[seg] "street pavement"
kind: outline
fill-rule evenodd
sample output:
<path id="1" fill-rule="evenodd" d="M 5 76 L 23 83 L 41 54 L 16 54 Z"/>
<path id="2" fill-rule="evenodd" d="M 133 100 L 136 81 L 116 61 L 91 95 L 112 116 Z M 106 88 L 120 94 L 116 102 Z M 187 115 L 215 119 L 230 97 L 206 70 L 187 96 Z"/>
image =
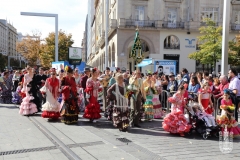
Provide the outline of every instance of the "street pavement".
<path id="1" fill-rule="evenodd" d="M 219 139 L 215 137 L 209 137 L 206 141 L 198 134 L 187 135 L 184 137 L 167 133 L 161 127 L 162 120 L 155 120 L 151 122 L 143 122 L 139 124 L 143 127 L 141 128 L 132 128 L 127 131 L 129 132 L 121 132 L 112 126 L 111 122 L 106 120 L 105 118 L 102 118 L 95 123 L 91 123 L 80 115 L 78 123 L 75 125 L 66 125 L 59 121 L 49 121 L 46 119 L 41 118 L 40 113 L 30 117 L 18 115 L 18 107 L 12 105 L 0 104 L 0 160 L 19 160 L 63 160 L 67 159 L 100 160 L 134 160 L 138 159 L 145 160 L 191 160 L 224 160 L 229 159 L 236 160 L 240 160 L 240 138 L 235 138 L 233 141 L 233 151 L 229 154 L 223 154 L 219 148 Z"/>

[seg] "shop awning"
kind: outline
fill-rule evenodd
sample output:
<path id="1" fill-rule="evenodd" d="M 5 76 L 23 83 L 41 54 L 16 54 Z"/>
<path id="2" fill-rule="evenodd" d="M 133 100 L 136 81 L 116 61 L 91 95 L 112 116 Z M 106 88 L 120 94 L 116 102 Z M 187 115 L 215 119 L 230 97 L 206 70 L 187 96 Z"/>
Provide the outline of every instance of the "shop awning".
<path id="1" fill-rule="evenodd" d="M 135 66 L 138 67 L 142 67 L 152 64 L 152 59 L 144 59 L 142 62 Z"/>

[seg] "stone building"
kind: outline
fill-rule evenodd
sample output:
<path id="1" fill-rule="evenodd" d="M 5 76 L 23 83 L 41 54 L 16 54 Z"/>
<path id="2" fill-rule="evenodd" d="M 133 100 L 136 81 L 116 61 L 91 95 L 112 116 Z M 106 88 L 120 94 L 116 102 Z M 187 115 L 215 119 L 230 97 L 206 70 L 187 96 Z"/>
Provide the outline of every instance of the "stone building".
<path id="1" fill-rule="evenodd" d="M 223 0 L 139 0 L 109 0 L 109 9 L 108 13 L 109 17 L 108 31 L 108 61 L 105 63 L 105 13 L 106 5 L 104 0 L 95 0 L 95 19 L 93 20 L 92 31 L 92 51 L 90 55 L 88 55 L 88 64 L 91 66 L 97 67 L 102 70 L 105 68 L 106 64 L 111 67 L 119 67 L 124 70 L 127 69 L 134 70 L 136 65 L 133 59 L 129 58 L 129 54 L 134 40 L 135 30 L 138 25 L 139 30 L 139 34 L 142 42 L 142 46 L 145 58 L 151 58 L 157 60 L 177 60 L 177 72 L 184 67 L 193 72 L 197 70 L 201 70 L 203 66 L 200 64 L 196 65 L 195 60 L 189 60 L 188 55 L 198 49 L 198 44 L 197 37 L 200 36 L 199 29 L 201 26 L 205 25 L 204 18 L 210 18 L 216 22 L 218 26 L 222 25 L 223 17 Z M 229 40 L 233 40 L 235 36 L 240 30 L 240 0 L 231 0 L 230 19 L 230 31 Z"/>
<path id="2" fill-rule="evenodd" d="M 8 55 L 11 56 L 17 56 L 16 45 L 18 35 L 17 30 L 14 26 L 9 23 L 8 24 Z"/>
<path id="3" fill-rule="evenodd" d="M 7 25 L 7 21 L 5 20 L 0 19 L 0 54 L 7 55 L 8 50 L 7 52 L 8 42 L 8 37 L 6 36 L 8 36 L 7 32 L 8 34 L 7 30 L 8 31 Z"/>

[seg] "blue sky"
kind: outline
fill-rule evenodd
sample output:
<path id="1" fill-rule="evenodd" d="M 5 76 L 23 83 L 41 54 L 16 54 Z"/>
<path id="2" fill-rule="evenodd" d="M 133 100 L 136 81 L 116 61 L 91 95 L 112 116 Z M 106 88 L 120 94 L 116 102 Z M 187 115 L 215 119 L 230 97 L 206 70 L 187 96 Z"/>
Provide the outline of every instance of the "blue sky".
<path id="1" fill-rule="evenodd" d="M 32 34 L 33 31 L 39 31 L 43 34 L 41 38 L 45 38 L 49 32 L 55 32 L 55 22 L 54 18 L 42 17 L 21 16 L 19 12 L 30 12 L 49 13 L 58 14 L 59 20 L 59 30 L 62 29 L 67 33 L 71 33 L 75 42 L 73 46 L 76 47 L 81 47 L 81 41 L 83 37 L 83 33 L 85 29 L 85 23 L 87 12 L 87 8 L 88 0 L 1 0 L 0 19 L 7 19 L 17 30 L 17 32 L 21 32 L 23 35 L 27 34 Z"/>

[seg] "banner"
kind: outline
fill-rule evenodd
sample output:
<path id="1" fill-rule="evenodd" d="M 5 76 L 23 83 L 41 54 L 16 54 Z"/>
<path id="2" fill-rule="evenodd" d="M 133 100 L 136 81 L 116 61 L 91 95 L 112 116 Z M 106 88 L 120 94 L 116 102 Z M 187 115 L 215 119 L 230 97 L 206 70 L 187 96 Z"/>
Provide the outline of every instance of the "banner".
<path id="1" fill-rule="evenodd" d="M 170 60 L 158 60 L 154 61 L 154 72 L 156 72 L 157 70 L 158 74 L 162 74 L 169 75 L 170 73 L 174 73 L 175 76 L 176 74 L 176 61 Z"/>

